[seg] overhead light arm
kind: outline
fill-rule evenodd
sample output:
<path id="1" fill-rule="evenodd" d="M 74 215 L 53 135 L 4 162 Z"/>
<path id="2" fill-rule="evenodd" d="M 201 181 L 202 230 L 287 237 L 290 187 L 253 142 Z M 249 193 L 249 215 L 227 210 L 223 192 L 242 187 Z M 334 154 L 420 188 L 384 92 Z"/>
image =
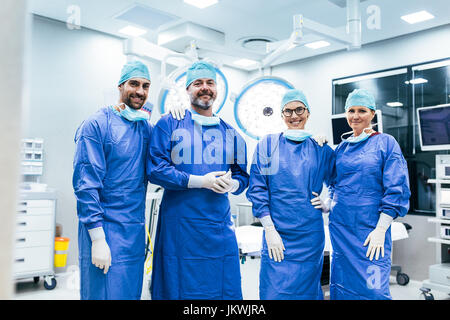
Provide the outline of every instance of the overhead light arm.
<path id="1" fill-rule="evenodd" d="M 277 48 L 270 54 L 262 60 L 261 65 L 262 69 L 268 65 L 285 53 L 295 47 L 302 43 L 303 33 L 303 25 L 304 21 L 302 15 L 293 15 L 293 31 L 290 36 L 289 39 L 285 41 Z"/>
<path id="2" fill-rule="evenodd" d="M 293 19 L 294 23 L 293 28 L 294 29 L 290 36 L 287 40 L 276 43 L 267 43 L 267 51 L 271 53 L 262 60 L 260 68 L 266 67 L 282 55 L 294 47 L 304 44 L 303 37 L 303 30 L 305 29 L 345 45 L 350 49 L 359 49 L 361 46 L 361 23 L 360 0 L 346 0 L 347 12 L 347 19 L 346 32 L 337 31 L 336 29 L 328 26 L 303 17 L 301 14 L 294 15 Z"/>
<path id="3" fill-rule="evenodd" d="M 326 25 L 315 22 L 315 21 L 304 18 L 304 28 L 312 32 L 332 39 L 336 41 L 345 45 L 349 46 L 349 49 L 357 49 L 361 47 L 361 23 L 360 0 L 346 0 L 347 16 L 346 32 L 337 31 L 333 28 Z"/>

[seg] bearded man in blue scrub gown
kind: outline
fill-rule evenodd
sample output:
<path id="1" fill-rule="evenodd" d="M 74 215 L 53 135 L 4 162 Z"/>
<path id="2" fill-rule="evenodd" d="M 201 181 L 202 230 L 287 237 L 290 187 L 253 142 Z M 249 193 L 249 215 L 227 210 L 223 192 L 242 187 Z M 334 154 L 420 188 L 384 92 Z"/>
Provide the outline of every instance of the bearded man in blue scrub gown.
<path id="1" fill-rule="evenodd" d="M 123 68 L 119 83 L 120 103 L 116 106 L 102 108 L 82 123 L 78 129 L 75 136 L 76 148 L 74 160 L 73 186 L 77 202 L 77 210 L 79 221 L 78 239 L 81 280 L 80 296 L 82 300 L 124 299 L 129 300 L 141 298 L 145 249 L 145 198 L 148 181 L 145 172 L 151 129 L 148 112 L 141 110 L 147 99 L 150 85 L 150 76 L 147 68 L 142 62 L 134 61 L 126 64 Z"/>
<path id="2" fill-rule="evenodd" d="M 185 118 L 179 121 L 164 115 L 153 128 L 147 168 L 150 182 L 161 186 L 165 189 L 161 204 L 156 234 L 151 289 L 152 299 L 242 299 L 238 245 L 236 239 L 230 214 L 229 192 L 238 196 L 248 185 L 246 146 L 241 136 L 228 124 L 212 113 L 212 105 L 217 96 L 215 67 L 208 63 L 199 60 L 188 69 L 186 87 L 191 103 L 191 109 L 186 111 Z"/>
<path id="3" fill-rule="evenodd" d="M 334 162 L 334 151 L 327 145 L 321 146 L 315 140 L 305 129 L 305 125 L 310 115 L 310 108 L 305 95 L 301 90 L 292 89 L 287 91 L 281 102 L 282 116 L 287 128 L 284 132 L 265 136 L 258 144 L 254 155 L 250 173 L 250 182 L 246 197 L 251 201 L 254 216 L 259 218 L 264 228 L 263 245 L 261 256 L 260 285 L 259 291 L 261 300 L 319 300 L 323 298 L 320 280 L 322 271 L 325 239 L 322 211 L 318 208 L 321 204 L 320 195 L 324 183 L 329 184 L 333 176 Z"/>
<path id="4" fill-rule="evenodd" d="M 391 299 L 389 287 L 389 277 L 391 269 L 391 254 L 392 242 L 390 225 L 395 218 L 405 216 L 409 208 L 410 191 L 407 165 L 399 145 L 392 135 L 377 132 L 372 129 L 371 122 L 375 115 L 376 105 L 374 96 L 365 89 L 355 89 L 347 98 L 345 108 L 347 121 L 352 130 L 345 135 L 352 134 L 338 145 L 335 151 L 336 157 L 336 176 L 329 193 L 332 200 L 329 221 L 330 238 L 333 250 L 331 262 L 330 300 Z"/>

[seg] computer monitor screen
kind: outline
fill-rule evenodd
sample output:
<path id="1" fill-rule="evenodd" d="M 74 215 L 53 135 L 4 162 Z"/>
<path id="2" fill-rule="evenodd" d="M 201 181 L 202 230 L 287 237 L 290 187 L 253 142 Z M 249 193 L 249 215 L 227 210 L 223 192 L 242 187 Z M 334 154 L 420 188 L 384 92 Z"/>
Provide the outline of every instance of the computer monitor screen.
<path id="1" fill-rule="evenodd" d="M 333 136 L 332 139 L 333 145 L 338 145 L 342 141 L 341 136 L 344 133 L 352 131 L 351 127 L 348 125 L 345 113 L 341 113 L 343 114 L 338 114 L 332 115 L 332 132 Z M 381 110 L 377 110 L 374 117 L 372 121 L 373 124 L 377 124 L 373 128 L 375 131 L 382 132 L 382 120 L 381 122 L 382 117 Z"/>
<path id="2" fill-rule="evenodd" d="M 440 105 L 431 107 L 417 108 L 417 115 L 419 127 L 419 133 L 422 152 L 423 151 L 442 150 L 446 150 L 450 149 L 450 104 Z"/>

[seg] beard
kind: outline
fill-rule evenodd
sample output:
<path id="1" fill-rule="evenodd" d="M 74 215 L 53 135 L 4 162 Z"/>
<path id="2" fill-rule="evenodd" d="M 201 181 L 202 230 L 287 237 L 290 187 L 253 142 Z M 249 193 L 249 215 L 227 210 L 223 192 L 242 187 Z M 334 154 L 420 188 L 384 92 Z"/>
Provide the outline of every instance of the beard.
<path id="1" fill-rule="evenodd" d="M 123 101 L 126 105 L 133 109 L 138 110 L 142 108 L 145 103 L 145 97 L 140 95 L 136 95 L 132 94 L 124 98 Z M 132 101 L 132 98 L 141 98 L 141 102 L 137 103 Z"/>
<path id="2" fill-rule="evenodd" d="M 198 96 L 196 97 L 192 95 L 194 94 L 189 93 L 190 99 L 192 105 L 199 108 L 203 110 L 207 110 L 212 107 L 215 101 L 215 97 L 213 93 L 208 93 L 210 92 L 206 93 L 208 95 L 211 97 L 210 100 L 206 101 L 204 101 Z M 205 94 L 204 92 L 202 92 L 198 94 L 200 95 L 201 94 Z"/>

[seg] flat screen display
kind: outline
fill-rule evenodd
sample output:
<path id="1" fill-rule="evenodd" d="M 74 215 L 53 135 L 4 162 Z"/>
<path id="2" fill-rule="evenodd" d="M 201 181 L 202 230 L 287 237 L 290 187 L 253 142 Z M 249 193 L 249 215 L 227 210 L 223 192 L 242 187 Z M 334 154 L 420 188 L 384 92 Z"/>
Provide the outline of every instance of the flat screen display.
<path id="1" fill-rule="evenodd" d="M 435 150 L 450 149 L 450 103 L 449 105 L 445 105 L 433 107 L 419 108 L 418 111 L 418 118 L 421 141 L 422 150 Z"/>

